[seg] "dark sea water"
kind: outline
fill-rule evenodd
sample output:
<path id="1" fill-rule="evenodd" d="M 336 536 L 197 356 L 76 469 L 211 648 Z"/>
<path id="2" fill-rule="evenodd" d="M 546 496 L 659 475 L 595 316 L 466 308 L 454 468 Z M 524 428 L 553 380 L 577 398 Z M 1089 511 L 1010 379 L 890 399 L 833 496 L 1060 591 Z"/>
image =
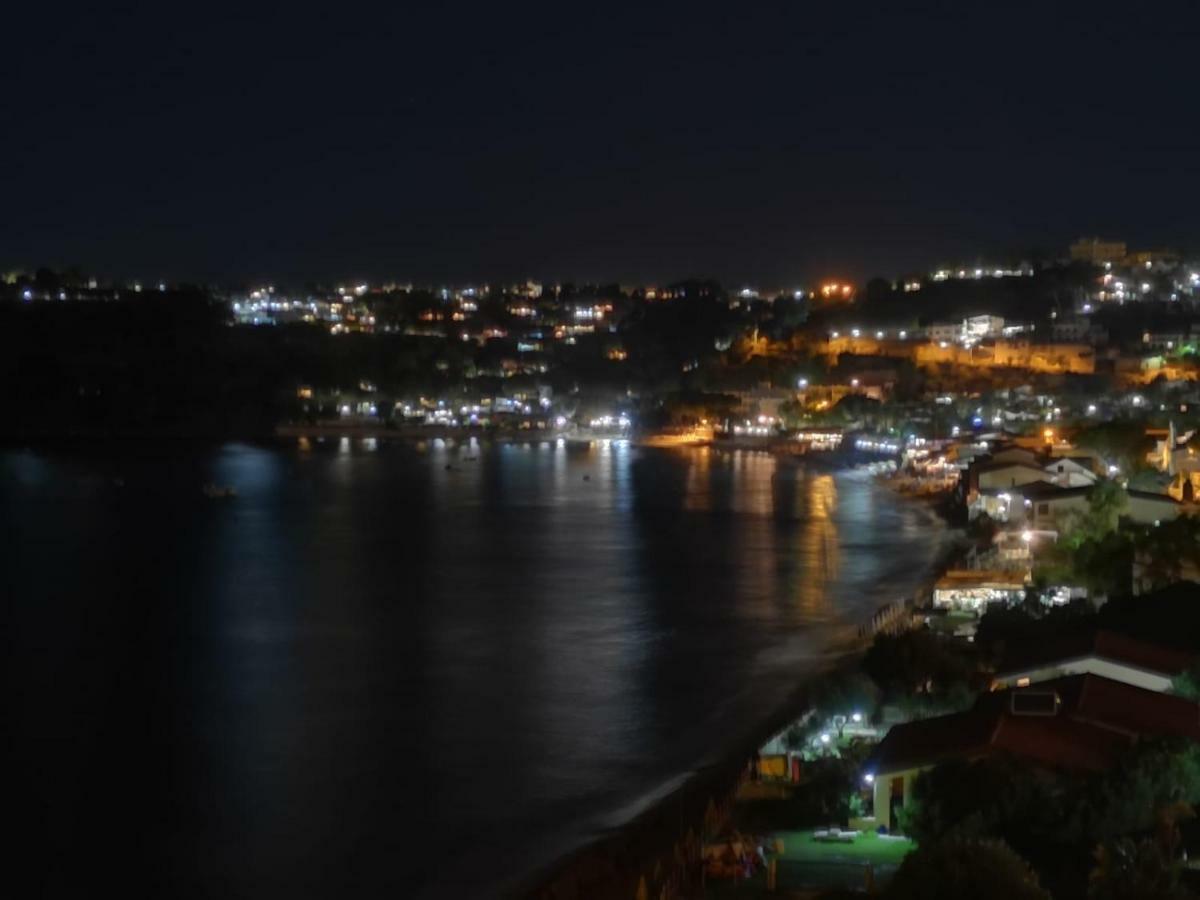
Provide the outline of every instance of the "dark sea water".
<path id="1" fill-rule="evenodd" d="M 819 660 L 830 639 L 915 587 L 941 549 L 946 532 L 923 507 L 900 500 L 861 476 L 829 474 L 752 452 L 645 450 L 623 446 L 406 446 L 331 440 L 306 447 L 127 445 L 85 451 L 0 451 L 0 511 L 8 744 L 14 750 L 6 817 L 21 833 L 6 849 L 47 895 L 145 897 L 491 896 L 606 828 L 619 824 L 762 720 Z M 235 500 L 208 500 L 200 491 L 206 481 L 236 486 Z"/>

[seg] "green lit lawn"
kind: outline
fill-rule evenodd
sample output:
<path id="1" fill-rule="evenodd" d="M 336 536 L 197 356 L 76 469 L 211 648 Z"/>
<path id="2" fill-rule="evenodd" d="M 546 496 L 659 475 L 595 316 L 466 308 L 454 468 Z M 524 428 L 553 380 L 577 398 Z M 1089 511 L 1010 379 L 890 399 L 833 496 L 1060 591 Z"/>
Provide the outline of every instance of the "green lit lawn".
<path id="1" fill-rule="evenodd" d="M 779 877 L 780 891 L 787 895 L 803 889 L 805 896 L 815 896 L 814 891 L 833 891 L 838 896 L 862 892 L 867 864 L 876 866 L 876 884 L 885 883 L 892 867 L 899 865 L 903 857 L 916 846 L 910 841 L 882 840 L 874 833 L 861 834 L 852 844 L 814 842 L 811 837 L 812 830 L 801 831 L 776 831 L 771 834 L 784 842 L 784 853 L 780 856 Z M 751 900 L 779 897 L 780 893 L 766 891 L 766 874 L 760 870 L 750 881 L 712 881 L 708 883 L 705 896 L 710 898 Z"/>
<path id="2" fill-rule="evenodd" d="M 890 839 L 886 840 L 871 832 L 859 835 L 853 843 L 820 842 L 812 840 L 812 830 L 775 832 L 773 836 L 782 840 L 784 844 L 782 859 L 803 862 L 845 862 L 887 864 L 898 864 L 915 846 L 911 841 Z"/>

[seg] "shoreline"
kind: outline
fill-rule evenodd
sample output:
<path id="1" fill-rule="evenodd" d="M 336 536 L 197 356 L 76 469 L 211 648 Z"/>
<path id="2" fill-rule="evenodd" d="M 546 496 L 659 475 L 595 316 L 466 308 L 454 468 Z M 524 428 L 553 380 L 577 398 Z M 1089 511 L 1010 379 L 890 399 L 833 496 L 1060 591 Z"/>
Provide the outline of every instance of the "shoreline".
<path id="1" fill-rule="evenodd" d="M 703 821 L 709 806 L 720 808 L 731 801 L 746 770 L 746 762 L 754 756 L 761 745 L 810 709 L 815 687 L 826 677 L 854 671 L 871 638 L 857 637 L 834 642 L 823 665 L 805 676 L 762 722 L 719 753 L 718 758 L 688 773 L 682 784 L 658 798 L 632 818 L 523 877 L 504 895 L 529 900 L 554 900 L 561 897 L 633 896 L 639 879 L 661 865 L 664 870 L 676 861 L 676 848 L 693 836 L 702 841 Z"/>
<path id="2" fill-rule="evenodd" d="M 874 638 L 873 632 L 847 624 L 823 651 L 822 664 L 802 676 L 768 715 L 717 753 L 716 759 L 688 773 L 682 784 L 651 802 L 649 806 L 628 820 L 519 879 L 504 895 L 527 900 L 556 900 L 567 897 L 629 897 L 636 891 L 639 878 L 654 871 L 657 865 L 667 872 L 677 863 L 680 847 L 686 848 L 692 835 L 703 841 L 703 822 L 709 807 L 730 804 L 746 770 L 746 764 L 765 742 L 813 709 L 812 696 L 824 680 L 853 673 Z M 902 494 L 876 482 L 902 503 L 917 501 L 944 531 L 944 540 L 924 573 L 908 593 L 914 601 L 929 594 L 937 577 L 958 551 L 956 529 L 927 498 Z"/>
<path id="3" fill-rule="evenodd" d="M 169 428 L 131 428 L 123 429 L 80 427 L 54 431 L 34 431 L 0 432 L 0 446 L 36 448 L 96 443 L 120 443 L 154 441 L 208 444 L 233 443 L 266 443 L 304 439 L 317 441 L 347 439 L 407 443 L 438 440 L 465 444 L 471 442 L 504 444 L 569 442 L 583 444 L 606 441 L 626 441 L 632 446 L 659 449 L 698 449 L 703 448 L 751 450 L 801 458 L 806 455 L 796 451 L 795 443 L 786 439 L 745 437 L 714 439 L 689 437 L 666 432 L 640 432 L 593 433 L 539 429 L 501 429 L 479 426 L 454 427 L 438 425 L 330 424 L 280 423 L 270 426 L 249 429 Z"/>

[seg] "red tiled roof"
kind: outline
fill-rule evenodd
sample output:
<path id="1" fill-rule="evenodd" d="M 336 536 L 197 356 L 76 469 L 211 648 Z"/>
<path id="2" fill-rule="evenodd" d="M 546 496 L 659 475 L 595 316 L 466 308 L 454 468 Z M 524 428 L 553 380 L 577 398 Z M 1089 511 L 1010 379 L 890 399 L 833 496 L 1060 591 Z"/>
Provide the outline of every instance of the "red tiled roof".
<path id="1" fill-rule="evenodd" d="M 1101 771 L 1112 765 L 1120 753 L 1130 742 L 1129 736 L 1115 732 L 1103 730 L 1093 725 L 1064 716 L 1023 716 L 1002 713 L 990 750 L 1005 753 L 1032 761 L 1048 767 L 1084 771 Z"/>
<path id="2" fill-rule="evenodd" d="M 1011 754 L 1048 767 L 1092 771 L 1106 768 L 1113 762 L 1118 752 L 1130 742 L 1126 735 L 1061 716 L 1016 716 L 1001 710 L 976 709 L 966 712 L 894 726 L 876 749 L 869 765 L 877 775 L 931 766 L 953 759 L 972 760 L 995 754 Z"/>
<path id="3" fill-rule="evenodd" d="M 1138 737 L 1186 737 L 1200 742 L 1200 706 L 1183 698 L 1143 689 L 1090 674 L 1057 679 L 1025 688 L 983 694 L 970 711 L 894 726 L 876 749 L 869 764 L 877 775 L 932 766 L 951 759 L 971 760 L 994 754 L 1009 754 L 1046 767 L 1078 771 L 1097 771 L 1110 767 L 1122 751 Z M 1052 714 L 1017 714 L 1012 711 L 1013 694 L 1057 694 Z"/>
<path id="4" fill-rule="evenodd" d="M 1200 742 L 1200 705 L 1179 696 L 1145 689 L 1092 674 L 1082 674 L 1054 679 L 1021 688 L 998 691 L 980 696 L 975 708 L 999 711 L 1011 708 L 1011 699 L 1014 694 L 1032 694 L 1055 693 L 1061 701 L 1060 714 L 1077 721 L 1094 725 L 1131 736 L 1184 737 Z"/>

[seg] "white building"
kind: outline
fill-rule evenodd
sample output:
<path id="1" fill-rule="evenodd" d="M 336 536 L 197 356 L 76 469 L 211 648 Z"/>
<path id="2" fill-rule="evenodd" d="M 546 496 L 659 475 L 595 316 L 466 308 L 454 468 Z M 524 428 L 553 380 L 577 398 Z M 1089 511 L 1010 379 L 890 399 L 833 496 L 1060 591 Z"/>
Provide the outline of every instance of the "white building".
<path id="1" fill-rule="evenodd" d="M 1114 632 L 1098 631 L 1093 634 L 1069 638 L 1026 654 L 1016 662 L 1010 662 L 993 678 L 992 690 L 1020 687 L 1069 675 L 1092 674 L 1148 690 L 1164 692 L 1170 689 L 1173 679 L 1196 661 L 1191 655 L 1136 640 Z"/>
<path id="2" fill-rule="evenodd" d="M 1051 460 L 1044 468 L 1048 481 L 1061 487 L 1077 487 L 1094 485 L 1098 479 L 1097 475 L 1092 469 L 1076 459 L 1063 457 Z"/>

